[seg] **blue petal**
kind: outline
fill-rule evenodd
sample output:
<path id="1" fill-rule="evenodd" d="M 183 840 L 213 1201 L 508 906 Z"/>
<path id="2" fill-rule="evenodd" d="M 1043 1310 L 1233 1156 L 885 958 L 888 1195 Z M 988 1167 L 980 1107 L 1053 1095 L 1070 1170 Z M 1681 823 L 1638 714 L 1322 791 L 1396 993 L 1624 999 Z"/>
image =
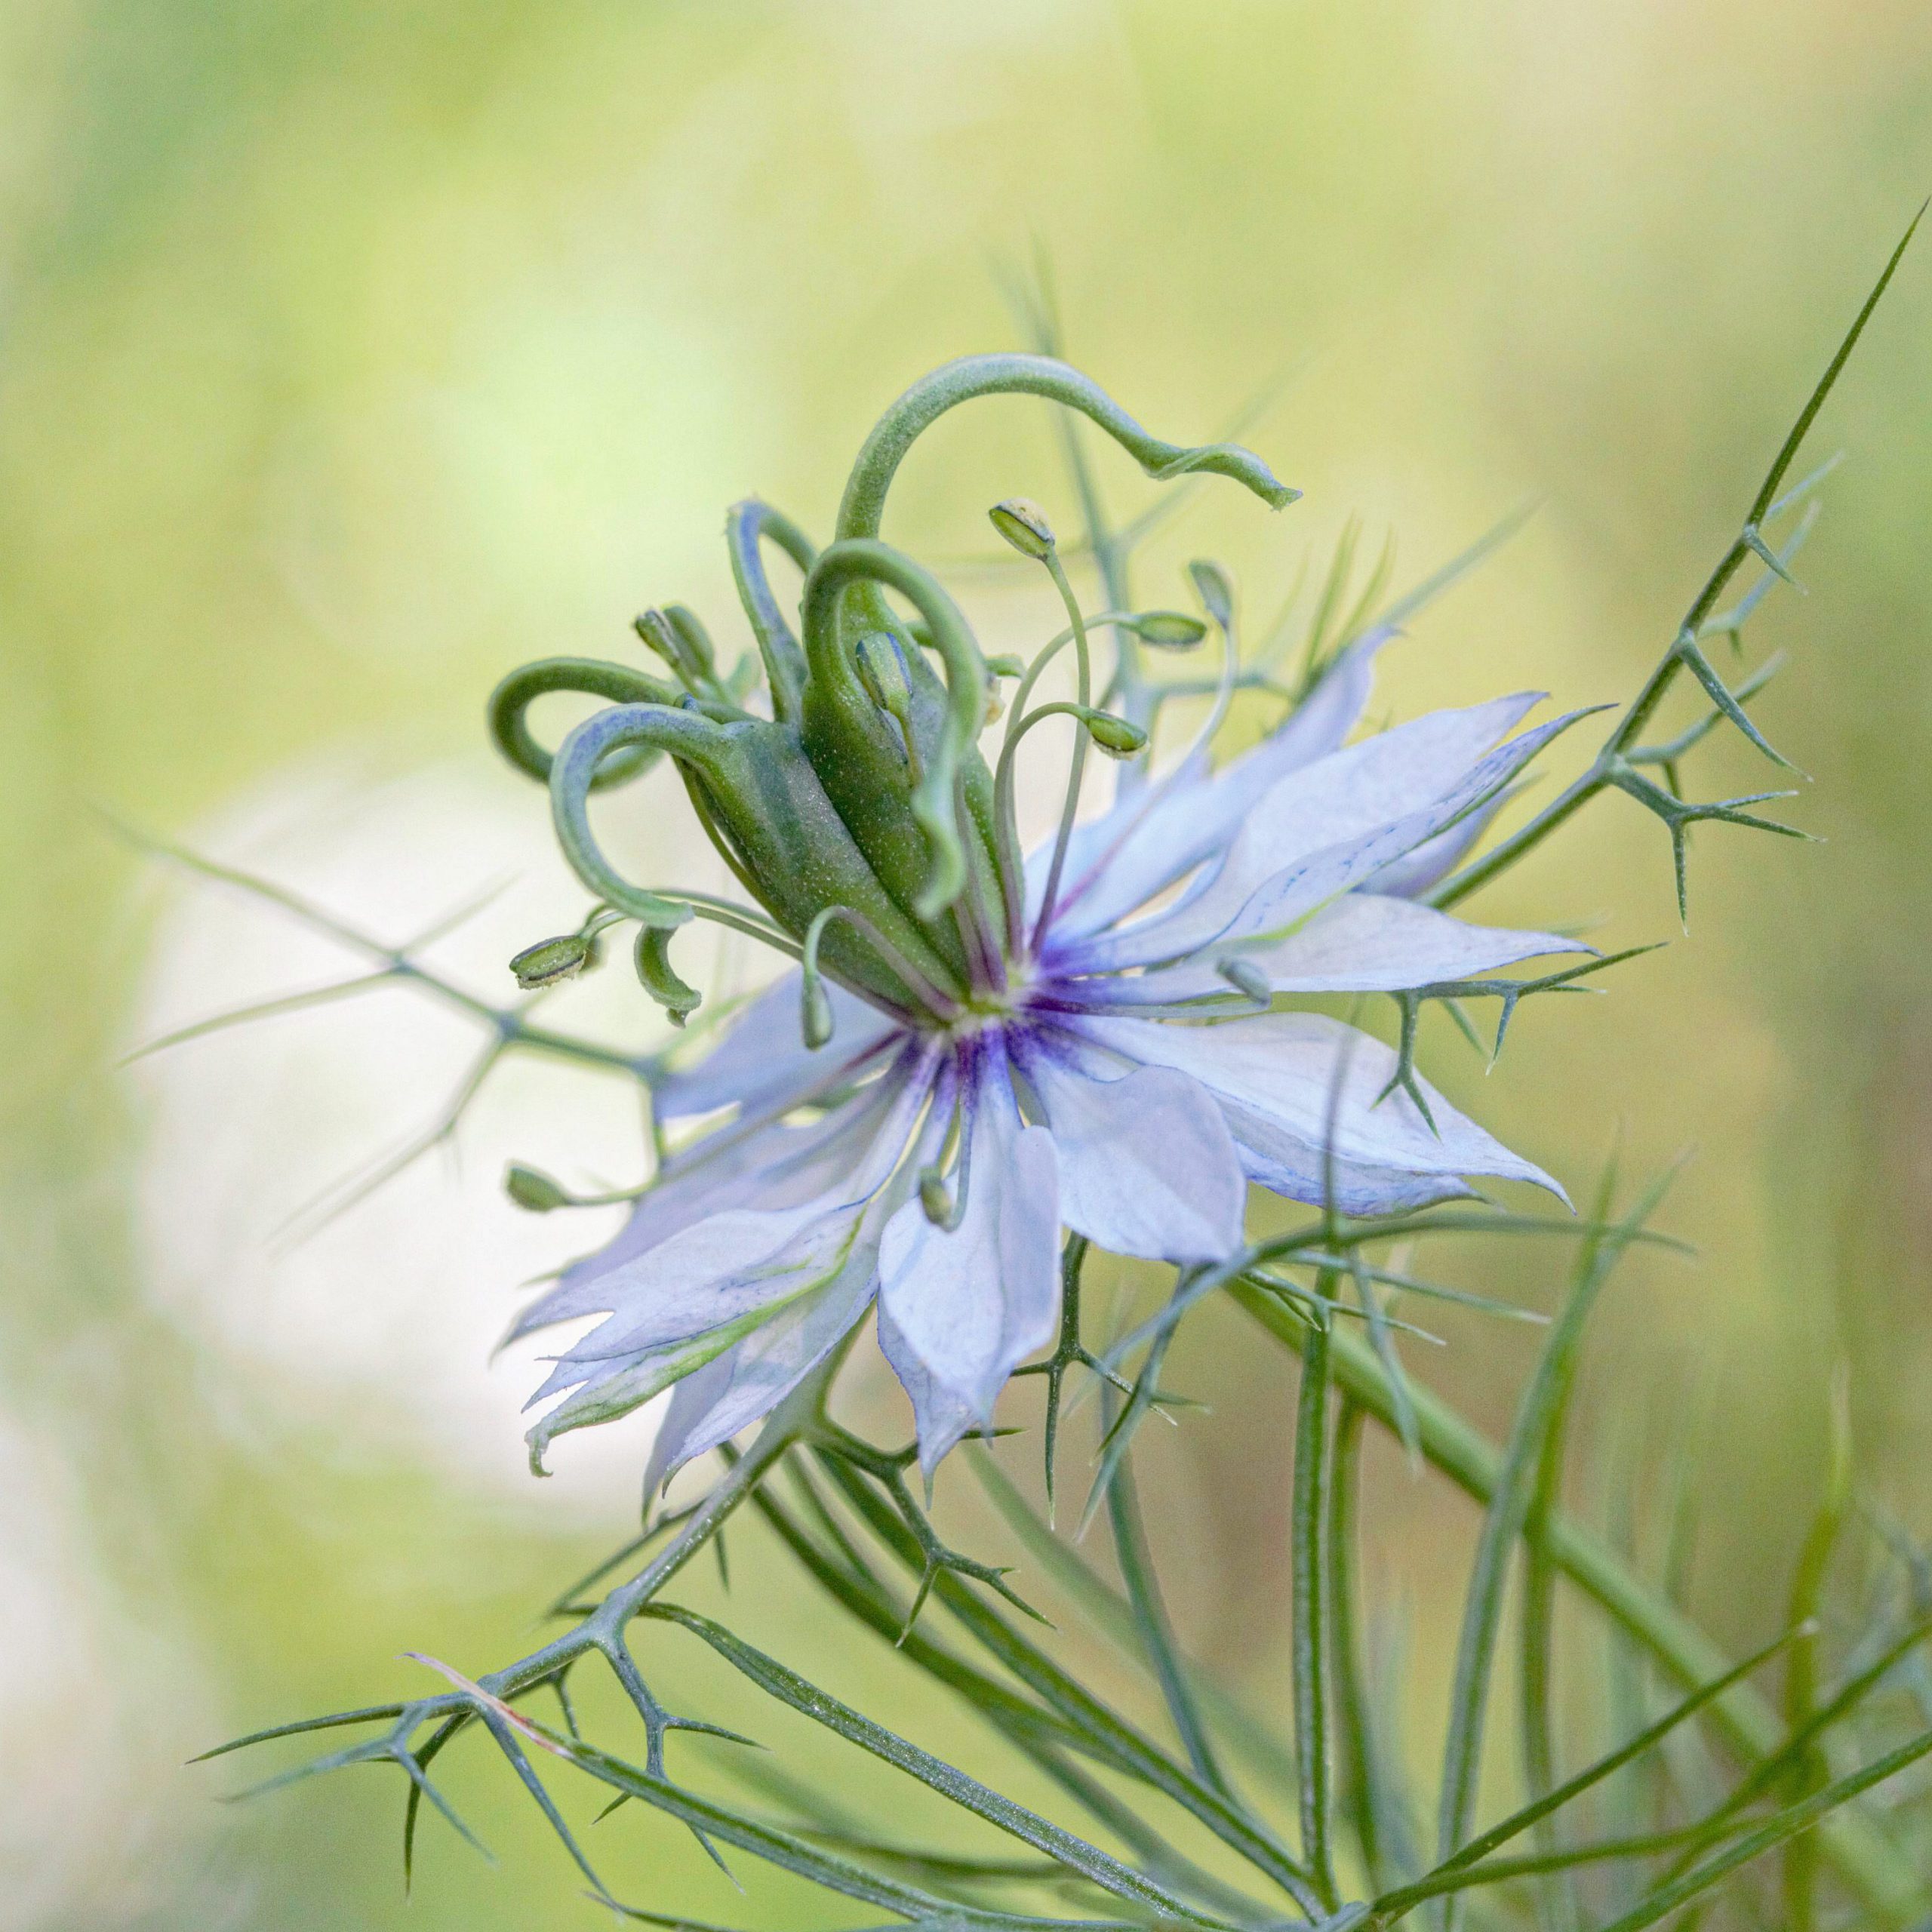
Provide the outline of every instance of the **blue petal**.
<path id="1" fill-rule="evenodd" d="M 506 1344 L 550 1324 L 613 1309 L 624 1293 L 623 1269 L 686 1230 L 737 1202 L 750 1201 L 766 1210 L 787 1210 L 817 1198 L 851 1174 L 897 1092 L 889 1075 L 816 1122 L 801 1127 L 771 1124 L 748 1131 L 728 1126 L 673 1157 L 636 1206 L 626 1224 L 606 1247 L 567 1269 L 556 1284 L 526 1308 L 504 1339 Z"/>
<path id="2" fill-rule="evenodd" d="M 835 1021 L 834 1035 L 826 1048 L 808 1049 L 801 1037 L 800 974 L 789 971 L 749 1001 L 731 1022 L 721 1039 L 688 1069 L 665 1075 L 654 1090 L 654 1103 L 663 1121 L 693 1118 L 735 1105 L 741 1117 L 787 1109 L 854 1075 L 900 1029 L 897 1020 L 837 985 L 825 983 Z"/>
<path id="3" fill-rule="evenodd" d="M 1438 713 L 1353 746 L 1282 782 L 1246 823 L 1217 875 L 1167 912 L 1067 949 L 1064 962 L 1069 971 L 1101 971 L 1183 958 L 1211 944 L 1284 931 L 1340 893 L 1369 887 L 1378 872 L 1480 807 L 1570 721 L 1561 718 L 1481 753 L 1536 698 L 1527 695 L 1464 712 Z"/>
<path id="4" fill-rule="evenodd" d="M 1552 933 L 1478 926 L 1404 899 L 1359 891 L 1345 895 L 1318 912 L 1306 925 L 1286 939 L 1228 949 L 1229 953 L 1263 975 L 1273 992 L 1297 994 L 1402 990 L 1471 977 L 1539 955 L 1595 950 L 1580 941 Z M 1204 961 L 1128 977 L 1105 976 L 1072 983 L 1068 996 L 1090 1003 L 1094 1010 L 1154 1004 L 1229 994 L 1232 989 L 1216 964 Z"/>
<path id="5" fill-rule="evenodd" d="M 881 1308 L 896 1334 L 900 1360 L 918 1364 L 935 1391 L 981 1424 L 989 1423 L 994 1401 L 1015 1367 L 1052 1338 L 1057 1316 L 1060 1211 L 1053 1138 L 1046 1129 L 1022 1124 L 1002 1054 L 995 1047 L 984 1054 L 965 1131 L 969 1171 L 959 1226 L 950 1233 L 932 1224 L 917 1198 L 900 1208 L 886 1226 L 880 1255 Z M 934 1409 L 934 1435 L 921 1428 L 921 1460 L 928 1472 L 958 1437 Z"/>
<path id="6" fill-rule="evenodd" d="M 1069 1020 L 1072 1029 L 1128 1060 L 1189 1072 L 1216 1097 L 1235 1140 L 1295 1182 L 1287 1190 L 1300 1198 L 1319 1201 L 1325 1149 L 1337 1161 L 1456 1192 L 1461 1177 L 1475 1174 L 1531 1181 L 1563 1198 L 1561 1188 L 1539 1168 L 1512 1153 L 1418 1078 L 1429 1117 L 1403 1091 L 1384 1092 L 1396 1069 L 1396 1056 L 1386 1045 L 1340 1023 L 1316 1014 L 1279 1013 L 1205 1026 L 1094 1017 Z"/>
<path id="7" fill-rule="evenodd" d="M 1234 1251 L 1242 1241 L 1245 1187 L 1237 1153 L 1220 1111 L 1204 1088 L 1185 1074 L 1149 1067 L 1103 1079 L 1094 1078 L 1044 1047 L 1023 1054 L 1021 1065 L 1052 1133 L 1058 1164 L 1060 1215 L 1067 1225 L 1112 1253 L 1181 1263 L 1220 1260 Z"/>
<path id="8" fill-rule="evenodd" d="M 1192 755 L 1173 771 L 1124 798 L 1101 818 L 1077 829 L 1070 847 L 1054 926 L 1066 937 L 1097 931 L 1123 918 L 1224 850 L 1250 814 L 1282 779 L 1337 750 L 1358 719 L 1371 689 L 1373 660 L 1388 636 L 1377 632 L 1342 654 L 1308 697 L 1274 734 L 1220 770 L 1211 773 L 1204 755 Z M 1045 866 L 1029 859 L 1029 906 L 1036 914 Z"/>

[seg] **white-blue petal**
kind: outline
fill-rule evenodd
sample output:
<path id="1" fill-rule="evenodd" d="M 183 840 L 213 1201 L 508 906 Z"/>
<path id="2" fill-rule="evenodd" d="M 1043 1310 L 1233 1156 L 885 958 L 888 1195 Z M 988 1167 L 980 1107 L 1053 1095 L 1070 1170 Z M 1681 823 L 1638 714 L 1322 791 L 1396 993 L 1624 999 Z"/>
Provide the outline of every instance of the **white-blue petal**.
<path id="1" fill-rule="evenodd" d="M 654 1493 L 686 1462 L 718 1446 L 771 1411 L 817 1367 L 860 1320 L 877 1290 L 877 1240 L 868 1229 L 848 1263 L 821 1291 L 785 1309 L 678 1385 L 655 1442 L 646 1474 L 645 1493 Z"/>
<path id="2" fill-rule="evenodd" d="M 1215 943 L 1283 933 L 1333 897 L 1370 886 L 1380 871 L 1487 801 L 1569 720 L 1556 720 L 1483 754 L 1481 749 L 1536 699 L 1529 696 L 1460 713 L 1440 713 L 1355 746 L 1283 782 L 1244 826 L 1217 875 L 1173 908 L 1135 924 L 1075 944 L 1065 955 L 1068 970 L 1091 971 L 1180 959 Z"/>
<path id="3" fill-rule="evenodd" d="M 1273 992 L 1283 993 L 1398 991 L 1473 976 L 1543 955 L 1595 950 L 1577 940 L 1547 932 L 1478 926 L 1407 900 L 1357 891 L 1335 900 L 1287 938 L 1232 949 L 1235 956 L 1265 977 Z M 1202 961 L 1129 977 L 1104 977 L 1075 983 L 1074 996 L 1089 995 L 1096 1010 L 1108 1005 L 1161 1004 L 1232 992 L 1231 984 L 1214 963 Z"/>
<path id="4" fill-rule="evenodd" d="M 687 1229 L 737 1201 L 750 1201 L 768 1211 L 795 1208 L 835 1189 L 855 1170 L 898 1092 L 888 1075 L 815 1123 L 803 1126 L 773 1124 L 746 1131 L 728 1125 L 673 1156 L 639 1201 L 625 1226 L 605 1247 L 567 1268 L 556 1284 L 525 1309 L 505 1337 L 506 1344 L 551 1324 L 613 1309 L 623 1290 L 617 1272 Z"/>
<path id="5" fill-rule="evenodd" d="M 1234 1137 L 1287 1168 L 1311 1161 L 1318 1176 L 1327 1147 L 1337 1160 L 1436 1182 L 1477 1174 L 1531 1181 L 1562 1196 L 1561 1187 L 1540 1169 L 1511 1152 L 1419 1078 L 1429 1118 L 1400 1089 L 1383 1095 L 1396 1069 L 1396 1055 L 1383 1043 L 1322 1015 L 1278 1013 L 1204 1026 L 1092 1016 L 1069 1020 L 1071 1029 L 1132 1061 L 1174 1068 L 1193 1075 L 1224 1106 Z"/>
<path id="6" fill-rule="evenodd" d="M 1168 1069 L 1143 1067 L 1121 1076 L 1096 1079 L 1045 1047 L 1025 1054 L 1022 1066 L 1052 1133 L 1058 1164 L 1060 1217 L 1067 1225 L 1112 1253 L 1181 1263 L 1222 1260 L 1242 1242 L 1245 1186 L 1235 1149 L 1219 1106 L 1197 1081 Z"/>
<path id="7" fill-rule="evenodd" d="M 1390 896 L 1420 897 L 1458 866 L 1478 842 L 1503 808 L 1522 789 L 1520 786 L 1506 786 L 1484 805 L 1473 811 L 1449 829 L 1424 842 L 1377 873 L 1374 889 Z"/>
<path id="8" fill-rule="evenodd" d="M 986 1418 L 974 1404 L 958 1394 L 934 1374 L 894 1322 L 881 1300 L 878 1318 L 878 1334 L 882 1352 L 906 1391 L 912 1404 L 921 1470 L 929 1478 L 940 1462 L 968 1434 L 986 1427 Z"/>
<path id="9" fill-rule="evenodd" d="M 771 1327 L 768 1348 L 748 1349 L 731 1386 L 777 1398 L 817 1353 L 861 1312 L 873 1290 L 879 1232 L 905 1192 L 906 1154 L 931 1091 L 934 1057 L 930 1048 L 912 1051 L 881 1084 L 881 1094 L 854 1101 L 827 1147 L 841 1154 L 827 1185 L 796 1204 L 777 1208 L 722 1207 L 582 1285 L 580 1297 L 611 1311 L 607 1319 L 563 1352 L 531 1403 L 563 1393 L 564 1398 L 528 1432 L 534 1460 L 558 1433 L 622 1414 Z M 734 1405 L 731 1433 L 762 1411 Z M 563 1318 L 549 1297 L 546 1318 Z"/>
<path id="10" fill-rule="evenodd" d="M 1377 632 L 1343 652 L 1312 691 L 1274 733 L 1246 753 L 1211 774 L 1204 756 L 1193 755 L 1174 771 L 1124 798 L 1100 819 L 1077 829 L 1069 848 L 1054 927 L 1066 937 L 1097 931 L 1127 916 L 1225 849 L 1248 815 L 1284 777 L 1337 751 L 1358 720 L 1371 688 L 1374 658 L 1388 635 Z M 1045 851 L 1029 859 L 1029 909 L 1036 914 L 1045 868 Z"/>
<path id="11" fill-rule="evenodd" d="M 729 1022 L 720 1040 L 688 1069 L 665 1075 L 654 1091 L 654 1103 L 661 1120 L 694 1118 L 728 1106 L 737 1106 L 741 1118 L 788 1109 L 843 1079 L 848 1079 L 900 1029 L 897 1021 L 840 986 L 825 982 L 835 1023 L 833 1036 L 824 1048 L 808 1049 L 801 1035 L 801 974 L 790 970 L 746 1004 Z"/>
<path id="12" fill-rule="evenodd" d="M 1059 1205 L 1053 1137 L 1046 1129 L 1021 1123 L 1001 1056 L 990 1055 L 996 1066 L 980 1079 L 971 1108 L 969 1181 L 959 1226 L 949 1232 L 932 1224 L 916 1198 L 900 1208 L 886 1226 L 880 1254 L 881 1304 L 906 1358 L 918 1364 L 937 1389 L 981 1424 L 989 1423 L 994 1400 L 1017 1365 L 1051 1339 L 1057 1317 Z M 949 1445 L 921 1435 L 921 1461 L 929 1469 Z"/>

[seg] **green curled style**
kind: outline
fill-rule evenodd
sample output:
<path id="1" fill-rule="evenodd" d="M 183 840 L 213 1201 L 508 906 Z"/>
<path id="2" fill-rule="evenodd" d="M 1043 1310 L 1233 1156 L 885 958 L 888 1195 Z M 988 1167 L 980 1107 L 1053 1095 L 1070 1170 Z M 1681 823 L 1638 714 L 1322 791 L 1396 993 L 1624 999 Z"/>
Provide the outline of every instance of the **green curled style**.
<path id="1" fill-rule="evenodd" d="M 983 715 L 987 673 L 983 656 L 954 601 L 931 574 L 903 554 L 875 540 L 836 542 L 819 558 L 806 583 L 803 610 L 810 705 L 821 718 L 832 712 L 872 718 L 876 715 L 843 636 L 839 614 L 845 592 L 857 584 L 880 586 L 898 591 L 916 608 L 945 671 L 944 713 L 934 743 L 918 746 L 918 774 L 909 797 L 911 814 L 926 838 L 928 863 L 914 896 L 914 909 L 921 919 L 931 919 L 957 900 L 966 882 L 967 871 L 955 798 L 955 777 L 975 743 Z"/>
<path id="2" fill-rule="evenodd" d="M 724 775 L 730 740 L 721 725 L 692 711 L 653 703 L 621 704 L 595 715 L 570 733 L 551 764 L 549 781 L 555 830 L 565 856 L 585 885 L 611 908 L 650 927 L 673 929 L 692 917 L 691 906 L 638 888 L 615 870 L 599 848 L 588 822 L 588 799 L 606 758 L 634 749 L 668 755 L 709 776 Z"/>
<path id="3" fill-rule="evenodd" d="M 553 755 L 538 743 L 528 726 L 527 713 L 536 700 L 555 691 L 601 697 L 620 704 L 675 705 L 680 695 L 675 686 L 626 665 L 606 660 L 559 657 L 534 662 L 512 672 L 498 684 L 488 703 L 486 721 L 492 738 L 509 764 L 541 783 L 549 781 Z M 612 756 L 592 774 L 591 789 L 601 790 L 624 783 L 649 768 L 659 755 L 655 747 L 639 743 Z"/>
<path id="4" fill-rule="evenodd" d="M 942 365 L 908 389 L 888 410 L 868 437 L 850 474 L 835 531 L 839 539 L 876 537 L 880 531 L 885 498 L 900 464 L 916 438 L 945 411 L 977 397 L 1005 394 L 1035 395 L 1083 414 L 1133 456 L 1150 478 L 1164 481 L 1196 472 L 1217 472 L 1244 485 L 1274 509 L 1285 507 L 1301 494 L 1281 482 L 1260 457 L 1238 445 L 1174 445 L 1152 435 L 1088 378 L 1057 358 L 1011 352 L 969 356 Z"/>
<path id="5" fill-rule="evenodd" d="M 809 574 L 817 560 L 817 549 L 789 517 L 758 499 L 747 499 L 733 506 L 728 516 L 726 534 L 734 581 L 764 664 L 776 719 L 795 722 L 800 713 L 807 674 L 804 654 L 773 592 L 764 570 L 760 546 L 767 539 L 776 544 L 804 571 Z"/>

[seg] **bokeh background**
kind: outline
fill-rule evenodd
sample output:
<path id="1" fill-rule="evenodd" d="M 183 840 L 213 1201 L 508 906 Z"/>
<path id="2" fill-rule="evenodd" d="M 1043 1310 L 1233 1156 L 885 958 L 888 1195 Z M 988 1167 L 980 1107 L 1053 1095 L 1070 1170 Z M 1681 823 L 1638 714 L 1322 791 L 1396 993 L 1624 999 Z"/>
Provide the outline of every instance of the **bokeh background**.
<path id="1" fill-rule="evenodd" d="M 420 1164 L 323 1228 L 283 1224 L 338 1177 L 432 1118 L 478 1044 L 473 1029 L 401 995 L 351 1003 L 185 1048 L 123 1071 L 119 1058 L 168 1025 L 331 977 L 345 956 L 293 921 L 142 859 L 99 814 L 125 819 L 306 891 L 389 939 L 502 884 L 504 896 L 438 949 L 483 991 L 521 942 L 574 918 L 539 801 L 480 745 L 484 694 L 524 657 L 621 652 L 634 611 L 681 597 L 729 632 L 724 507 L 755 491 L 822 532 L 847 463 L 876 411 L 937 361 L 1016 338 L 1000 284 L 1038 245 L 1051 255 L 1075 357 L 1164 435 L 1208 432 L 1286 374 L 1251 435 L 1308 495 L 1278 520 L 1229 491 L 1204 492 L 1141 580 L 1172 601 L 1180 562 L 1211 550 L 1264 609 L 1358 515 L 1412 579 L 1515 505 L 1540 506 L 1526 530 L 1389 660 L 1391 706 L 1407 711 L 1532 682 L 1567 703 L 1627 694 L 1666 641 L 1764 464 L 1932 176 L 1932 14 L 1913 0 L 20 0 L 0 10 L 0 1921 L 10 1927 L 423 1927 L 591 1922 L 574 1879 L 505 1779 L 477 1757 L 454 1788 L 502 1857 L 494 1869 L 435 1827 L 405 1905 L 395 1849 L 400 1793 L 361 1774 L 237 1808 L 230 1766 L 185 1770 L 189 1752 L 236 1730 L 422 1681 L 405 1648 L 474 1670 L 506 1660 L 554 1589 L 621 1538 L 648 1423 L 561 1448 L 549 1484 L 524 1472 L 515 1414 L 529 1360 L 485 1363 L 515 1291 L 583 1232 L 517 1216 L 497 1176 L 509 1152 L 579 1179 L 636 1170 L 635 1109 L 620 1091 L 537 1069 L 486 1091 L 454 1155 Z M 1759 644 L 1792 654 L 1760 714 L 1812 778 L 1790 809 L 1817 846 L 1705 833 L 1694 851 L 1691 928 L 1677 932 L 1661 829 L 1611 799 L 1482 903 L 1499 921 L 1601 918 L 1617 943 L 1671 939 L 1605 996 L 1527 1008 L 1487 1082 L 1446 1032 L 1429 1070 L 1580 1191 L 1618 1135 L 1633 1171 L 1694 1157 L 1666 1217 L 1701 1250 L 1695 1265 L 1644 1262 L 1607 1300 L 1590 1358 L 1580 1506 L 1647 1464 L 1681 1466 L 1703 1503 L 1690 1589 L 1729 1641 L 1764 1635 L 1816 1494 L 1828 1369 L 1849 1364 L 1854 1424 L 1871 1495 L 1932 1531 L 1932 254 L 1909 260 L 1813 445 L 1848 456 L 1801 565 L 1808 593 L 1767 607 Z M 1259 1704 L 1284 1701 L 1280 1599 L 1291 1377 L 1230 1312 L 1201 1323 L 1179 1364 L 1213 1412 L 1162 1438 L 1144 1477 L 1189 1640 Z M 1021 490 L 1074 520 L 1037 405 L 983 405 L 948 423 L 909 467 L 894 515 L 900 539 L 939 558 L 983 547 L 980 509 Z M 1438 1728 L 1469 1516 L 1392 1457 L 1376 1471 L 1372 1570 L 1410 1606 L 1417 1748 Z M 911 1724 L 926 1709 L 754 1540 L 739 1557 L 751 1634 Z M 775 1887 L 740 1899 L 675 1835 L 614 1820 L 603 1853 L 632 1897 L 783 1925 L 839 1922 Z M 1426 1370 L 1494 1426 L 1534 1338 L 1454 1323 Z M 1546 1306 L 1561 1250 L 1524 1245 L 1460 1263 L 1466 1280 Z M 651 792 L 626 835 L 641 866 L 690 861 L 672 793 Z M 963 577 L 992 637 L 1038 635 L 1039 598 Z M 1744 747 L 1716 741 L 1696 768 L 1706 796 L 1767 782 Z M 585 990 L 582 1023 L 643 1038 L 620 986 Z M 1149 498 L 1124 460 L 1103 460 L 1113 500 Z"/>

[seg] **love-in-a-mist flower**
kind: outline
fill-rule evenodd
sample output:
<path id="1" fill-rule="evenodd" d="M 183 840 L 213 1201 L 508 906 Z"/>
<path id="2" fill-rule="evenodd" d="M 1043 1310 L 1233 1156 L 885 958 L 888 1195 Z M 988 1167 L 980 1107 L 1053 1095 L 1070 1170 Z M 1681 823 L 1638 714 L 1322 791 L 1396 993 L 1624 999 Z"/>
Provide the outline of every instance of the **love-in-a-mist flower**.
<path id="1" fill-rule="evenodd" d="M 847 488 L 835 542 L 822 553 L 768 507 L 741 504 L 728 529 L 737 583 L 762 656 L 771 715 L 746 709 L 747 681 L 721 676 L 701 625 L 681 608 L 639 620 L 678 681 L 590 660 L 548 660 L 506 680 L 493 706 L 497 737 L 516 762 L 549 777 L 562 847 L 602 906 L 583 938 L 618 918 L 639 922 L 639 975 L 681 1020 L 697 999 L 670 968 L 666 936 L 694 914 L 759 932 L 800 962 L 740 1014 L 709 1052 L 656 1088 L 660 1124 L 724 1119 L 669 1157 L 618 1236 L 534 1301 L 513 1334 L 597 1313 L 605 1318 L 558 1355 L 534 1403 L 558 1398 L 530 1432 L 534 1460 L 558 1433 L 620 1415 L 675 1384 L 653 1459 L 659 1477 L 754 1423 L 836 1350 L 876 1302 L 881 1344 L 912 1401 L 924 1466 L 990 1418 L 1005 1380 L 1056 1334 L 1062 1228 L 1119 1254 L 1183 1265 L 1223 1261 L 1241 1247 L 1247 1184 L 1356 1216 L 1466 1194 L 1472 1175 L 1553 1184 L 1349 1025 L 1285 1004 L 1294 995 L 1405 992 L 1577 946 L 1557 935 L 1475 927 L 1418 901 L 1469 847 L 1506 787 L 1564 721 L 1518 732 L 1534 694 L 1428 715 L 1353 742 L 1382 635 L 1367 635 L 1337 655 L 1276 731 L 1219 769 L 1206 749 L 1224 701 L 1192 749 L 1157 775 L 1136 758 L 1104 814 L 1076 823 L 1087 746 L 1134 758 L 1146 734 L 1095 704 L 1087 635 L 1042 512 L 1017 500 L 994 512 L 1001 534 L 1053 574 L 1071 622 L 1017 676 L 994 764 L 978 749 L 995 682 L 958 609 L 932 576 L 876 536 L 888 484 L 913 438 L 953 403 L 1001 390 L 1040 394 L 1087 414 L 1158 477 L 1217 470 L 1280 507 L 1294 496 L 1246 451 L 1161 444 L 1065 365 L 1014 355 L 949 365 L 902 397 L 865 445 Z M 674 762 L 701 822 L 758 907 L 641 889 L 615 873 L 590 834 L 589 795 L 661 755 Z M 1023 860 L 1013 819 L 1014 760 L 1037 721 L 1062 715 L 1078 728 L 1058 834 Z M 565 688 L 613 699 L 549 758 L 523 721 L 536 695 Z M 807 572 L 797 634 L 780 611 L 761 565 L 768 538 Z M 1106 616 L 1147 643 L 1187 644 L 1204 628 L 1174 614 Z M 1072 648 L 1075 697 L 1030 705 L 1045 663 Z M 1209 613 L 1226 625 L 1226 586 L 1211 569 L 1196 575 Z"/>

